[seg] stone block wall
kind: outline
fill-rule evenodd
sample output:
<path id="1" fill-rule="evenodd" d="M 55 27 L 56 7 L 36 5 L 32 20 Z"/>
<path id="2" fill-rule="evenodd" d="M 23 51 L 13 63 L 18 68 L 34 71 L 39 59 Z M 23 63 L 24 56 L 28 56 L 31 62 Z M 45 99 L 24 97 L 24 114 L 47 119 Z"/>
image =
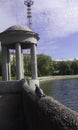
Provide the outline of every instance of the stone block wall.
<path id="1" fill-rule="evenodd" d="M 47 96 L 40 98 L 37 96 L 33 88 L 29 86 L 25 80 L 20 80 L 22 81 L 10 81 L 0 82 L 0 130 L 78 130 L 78 113 L 64 106 L 64 105 L 50 97 Z"/>
<path id="2" fill-rule="evenodd" d="M 21 82 L 19 81 L 2 81 L 4 82 L 0 82 L 0 130 L 29 130 L 25 128 L 27 128 L 26 123 L 24 119 L 23 107 L 22 94 L 22 89 Z"/>
<path id="3" fill-rule="evenodd" d="M 64 105 L 50 97 L 46 96 L 47 97 L 43 97 L 39 99 L 35 93 L 34 90 L 32 90 L 28 85 L 27 87 L 24 83 L 23 88 L 23 100 L 24 108 L 24 112 L 26 119 L 27 122 L 29 127 L 29 130 L 78 130 L 78 113 L 64 106 Z"/>

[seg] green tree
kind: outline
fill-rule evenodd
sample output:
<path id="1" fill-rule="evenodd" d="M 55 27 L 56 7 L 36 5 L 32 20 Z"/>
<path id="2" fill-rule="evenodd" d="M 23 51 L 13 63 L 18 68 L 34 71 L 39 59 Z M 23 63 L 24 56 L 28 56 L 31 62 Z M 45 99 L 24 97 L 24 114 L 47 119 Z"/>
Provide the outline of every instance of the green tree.
<path id="1" fill-rule="evenodd" d="M 70 65 L 71 67 L 71 62 L 69 61 L 60 61 L 59 64 L 59 74 L 62 75 L 70 75 L 71 73 L 71 69 Z"/>
<path id="2" fill-rule="evenodd" d="M 53 69 L 54 67 L 53 71 L 53 75 L 59 75 L 59 61 L 53 61 Z"/>
<path id="3" fill-rule="evenodd" d="M 14 56 L 11 63 L 11 75 L 14 76 L 16 75 L 16 60 Z"/>
<path id="4" fill-rule="evenodd" d="M 72 61 L 71 68 L 71 74 L 78 74 L 78 60 L 74 59 L 74 61 Z"/>
<path id="5" fill-rule="evenodd" d="M 52 66 L 53 68 L 53 66 L 51 57 L 43 54 L 41 54 L 37 56 L 38 70 L 38 75 L 41 76 L 47 76 L 52 74 L 53 70 Z"/>
<path id="6" fill-rule="evenodd" d="M 24 55 L 24 74 L 27 75 L 31 75 L 31 60 L 30 55 Z"/>
<path id="7" fill-rule="evenodd" d="M 2 52 L 0 50 L 0 77 L 2 74 Z"/>

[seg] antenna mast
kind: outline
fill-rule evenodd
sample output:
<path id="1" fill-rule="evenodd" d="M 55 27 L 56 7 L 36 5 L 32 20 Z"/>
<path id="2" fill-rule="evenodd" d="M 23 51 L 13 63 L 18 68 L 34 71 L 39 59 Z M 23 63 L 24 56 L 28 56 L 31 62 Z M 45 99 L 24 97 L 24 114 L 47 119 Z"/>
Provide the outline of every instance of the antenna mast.
<path id="1" fill-rule="evenodd" d="M 34 1 L 32 0 L 27 0 L 25 1 L 24 2 L 24 3 L 27 7 L 27 13 L 28 25 L 29 28 L 32 28 L 32 18 L 31 7 L 34 3 Z"/>

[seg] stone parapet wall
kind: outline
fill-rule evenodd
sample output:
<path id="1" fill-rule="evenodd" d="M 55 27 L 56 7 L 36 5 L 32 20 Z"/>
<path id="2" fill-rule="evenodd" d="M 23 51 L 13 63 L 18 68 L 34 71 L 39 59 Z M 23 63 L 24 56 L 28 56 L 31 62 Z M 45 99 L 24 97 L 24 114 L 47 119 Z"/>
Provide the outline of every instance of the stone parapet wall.
<path id="1" fill-rule="evenodd" d="M 14 93 L 21 93 L 22 91 L 22 82 L 18 80 L 14 81 L 0 81 L 0 94 L 8 94 L 11 93 L 9 94 Z"/>
<path id="2" fill-rule="evenodd" d="M 78 113 L 66 107 L 62 104 L 51 97 L 46 96 L 41 98 L 38 97 L 35 92 L 33 88 L 29 86 L 27 81 L 25 80 L 21 80 L 19 81 L 10 81 L 0 82 L 0 130 L 78 130 Z"/>
<path id="3" fill-rule="evenodd" d="M 78 130 L 78 113 L 64 106 L 64 105 L 50 97 L 46 96 L 47 97 L 43 97 L 39 99 L 32 89 L 28 86 L 24 85 L 26 84 L 24 82 L 23 89 L 24 87 L 23 93 L 24 109 L 25 116 L 30 130 Z"/>
<path id="4" fill-rule="evenodd" d="M 0 130 L 26 130 L 27 127 L 26 122 L 24 123 L 25 120 L 24 119 L 23 107 L 22 94 L 22 86 L 21 81 L 1 81 L 0 84 Z"/>

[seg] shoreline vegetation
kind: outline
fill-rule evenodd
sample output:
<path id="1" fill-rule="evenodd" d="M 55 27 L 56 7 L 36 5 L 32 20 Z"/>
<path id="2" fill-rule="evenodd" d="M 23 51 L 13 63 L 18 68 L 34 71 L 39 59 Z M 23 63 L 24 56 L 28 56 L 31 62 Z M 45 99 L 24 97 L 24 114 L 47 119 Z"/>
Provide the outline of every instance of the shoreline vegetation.
<path id="1" fill-rule="evenodd" d="M 67 79 L 71 79 L 78 78 L 78 75 L 62 75 L 60 76 L 50 76 L 38 77 L 38 78 L 40 82 L 45 81 L 54 80 Z"/>

